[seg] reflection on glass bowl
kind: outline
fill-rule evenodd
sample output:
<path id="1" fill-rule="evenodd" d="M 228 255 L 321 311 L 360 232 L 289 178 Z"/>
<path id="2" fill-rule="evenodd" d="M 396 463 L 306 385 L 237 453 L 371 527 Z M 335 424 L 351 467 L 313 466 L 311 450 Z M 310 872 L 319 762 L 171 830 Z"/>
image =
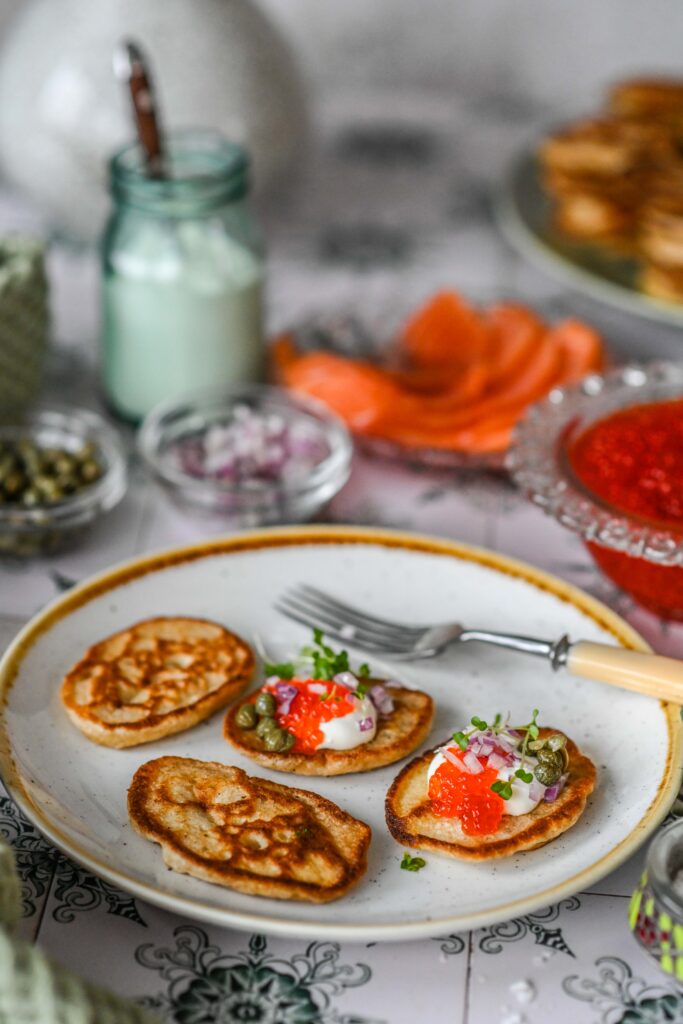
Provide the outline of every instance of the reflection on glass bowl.
<path id="1" fill-rule="evenodd" d="M 507 458 L 507 466 L 519 488 L 536 504 L 582 538 L 595 561 L 607 576 L 644 606 L 664 618 L 683 620 L 683 523 L 644 518 L 605 500 L 585 487 L 572 468 L 568 456 L 572 444 L 590 425 L 621 409 L 683 397 L 683 363 L 654 363 L 646 366 L 626 366 L 605 375 L 592 375 L 573 387 L 553 391 L 545 401 L 533 407 L 517 428 L 515 443 Z"/>

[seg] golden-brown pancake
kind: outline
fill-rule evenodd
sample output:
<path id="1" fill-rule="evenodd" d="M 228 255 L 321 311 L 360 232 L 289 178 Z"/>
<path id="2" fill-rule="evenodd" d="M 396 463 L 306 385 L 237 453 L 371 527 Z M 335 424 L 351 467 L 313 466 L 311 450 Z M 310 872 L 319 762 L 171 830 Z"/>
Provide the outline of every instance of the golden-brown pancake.
<path id="1" fill-rule="evenodd" d="M 609 107 L 617 116 L 625 118 L 655 118 L 677 124 L 683 124 L 683 79 L 670 77 L 645 77 L 625 80 L 618 83 L 609 91 Z"/>
<path id="2" fill-rule="evenodd" d="M 105 746 L 122 748 L 156 740 L 191 727 L 225 705 L 242 691 L 251 678 L 254 666 L 253 652 L 243 640 L 220 625 L 206 620 L 183 617 L 143 620 L 91 646 L 66 676 L 61 685 L 61 699 L 72 722 L 90 739 Z"/>
<path id="3" fill-rule="evenodd" d="M 391 834 L 403 845 L 444 854 L 461 859 L 482 861 L 510 855 L 542 846 L 570 828 L 578 820 L 595 785 L 596 769 L 590 759 L 583 755 L 572 741 L 568 740 L 566 748 L 569 758 L 567 784 L 553 803 L 541 803 L 530 813 L 518 816 L 504 815 L 499 830 L 493 835 L 472 836 L 464 833 L 458 819 L 437 816 L 433 813 L 428 795 L 427 774 L 434 752 L 430 750 L 412 760 L 399 774 L 388 791 L 385 806 L 386 821 Z M 539 737 L 545 738 L 557 730 L 542 728 Z"/>
<path id="4" fill-rule="evenodd" d="M 641 290 L 651 297 L 667 302 L 679 303 L 683 302 L 683 268 L 675 269 L 660 266 L 653 262 L 648 262 L 643 265 L 638 277 L 638 283 Z"/>
<path id="5" fill-rule="evenodd" d="M 577 192 L 576 194 L 563 196 L 555 208 L 554 219 L 559 230 L 578 239 L 611 243 L 625 244 L 635 230 L 636 220 L 634 212 L 608 196 Z"/>
<path id="6" fill-rule="evenodd" d="M 622 121 L 615 118 L 595 118 L 576 122 L 545 138 L 539 149 L 539 158 L 543 167 L 548 170 L 566 174 L 614 179 L 673 154 L 675 149 L 671 136 L 666 127 L 656 124 Z"/>
<path id="7" fill-rule="evenodd" d="M 254 729 L 241 729 L 236 722 L 236 715 L 243 704 L 253 702 L 256 694 L 251 694 L 230 708 L 225 716 L 224 737 L 239 751 L 261 765 L 274 770 L 310 776 L 328 776 L 367 771 L 393 763 L 409 755 L 423 743 L 428 735 L 433 721 L 434 707 L 431 697 L 421 691 L 387 685 L 386 690 L 394 701 L 394 711 L 378 718 L 376 734 L 371 741 L 348 750 L 319 749 L 312 753 L 286 752 L 274 752 L 266 749 L 262 738 L 257 735 Z"/>
<path id="8" fill-rule="evenodd" d="M 160 844 L 165 863 L 174 870 L 251 895 L 323 903 L 339 898 L 358 882 L 366 870 L 371 829 L 329 801 L 313 793 L 250 776 L 237 767 L 179 757 L 162 757 L 142 765 L 136 772 L 127 795 L 130 820 L 141 835 Z"/>

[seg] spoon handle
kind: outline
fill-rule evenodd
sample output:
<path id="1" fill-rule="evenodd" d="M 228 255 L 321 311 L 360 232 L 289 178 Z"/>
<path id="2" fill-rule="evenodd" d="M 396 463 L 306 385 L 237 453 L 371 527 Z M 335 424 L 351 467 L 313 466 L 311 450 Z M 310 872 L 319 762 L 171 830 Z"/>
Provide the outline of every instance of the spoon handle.
<path id="1" fill-rule="evenodd" d="M 575 675 L 596 680 L 679 705 L 683 705 L 683 661 L 653 654 L 639 652 L 594 642 L 581 641 L 571 645 L 567 655 L 566 668 Z"/>
<path id="2" fill-rule="evenodd" d="M 133 41 L 127 40 L 120 44 L 115 53 L 114 64 L 116 74 L 126 85 L 129 91 L 136 125 L 137 136 L 145 156 L 147 172 L 150 177 L 161 178 L 165 177 L 164 164 L 164 156 L 158 111 L 150 72 L 146 57 L 139 45 Z"/>

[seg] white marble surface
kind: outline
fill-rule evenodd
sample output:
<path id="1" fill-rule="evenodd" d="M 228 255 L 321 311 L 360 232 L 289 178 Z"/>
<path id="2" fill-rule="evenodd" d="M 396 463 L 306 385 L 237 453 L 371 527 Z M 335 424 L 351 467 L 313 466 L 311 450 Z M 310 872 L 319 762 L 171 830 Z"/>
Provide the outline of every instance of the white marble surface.
<path id="1" fill-rule="evenodd" d="M 642 853 L 589 893 L 580 893 L 547 910 L 475 932 L 393 947 L 286 942 L 195 925 L 126 897 L 76 868 L 48 846 L 2 797 L 0 801 L 0 827 L 16 847 L 25 882 L 24 932 L 61 961 L 87 976 L 157 1006 L 167 1019 L 185 1024 L 231 1024 L 248 1020 L 269 1024 L 343 1024 L 443 1022 L 450 1024 L 539 1024 L 551 1018 L 559 1024 L 644 1024 L 683 1020 L 683 1000 L 639 951 L 626 926 L 627 899 L 642 866 Z M 617 356 L 680 353 L 680 334 L 627 317 L 570 293 L 523 264 L 502 242 L 490 220 L 486 184 L 500 176 L 506 154 L 529 129 L 529 114 L 502 104 L 483 107 L 427 98 L 423 92 L 406 102 L 398 132 L 395 115 L 378 96 L 359 108 L 357 96 L 328 103 L 316 147 L 299 189 L 263 213 L 270 243 L 270 324 L 277 327 L 315 308 L 363 305 L 391 309 L 427 295 L 445 282 L 480 295 L 515 294 L 548 312 L 572 310 L 603 327 Z M 434 475 L 357 457 L 351 481 L 326 513 L 333 520 L 406 527 L 481 544 L 531 560 L 584 587 L 618 609 L 659 649 L 683 655 L 683 628 L 667 626 L 635 607 L 598 575 L 577 540 L 498 480 L 484 476 Z M 68 584 L 133 554 L 205 537 L 207 526 L 170 508 L 135 464 L 132 486 L 122 506 L 77 549 L 44 562 L 0 566 L 0 643 L 6 643 L 23 621 Z M 57 344 L 53 354 L 49 394 L 96 406 L 97 270 L 88 253 L 55 245 L 51 254 Z M 40 219 L 7 194 L 0 196 L 0 228 L 41 226 Z"/>

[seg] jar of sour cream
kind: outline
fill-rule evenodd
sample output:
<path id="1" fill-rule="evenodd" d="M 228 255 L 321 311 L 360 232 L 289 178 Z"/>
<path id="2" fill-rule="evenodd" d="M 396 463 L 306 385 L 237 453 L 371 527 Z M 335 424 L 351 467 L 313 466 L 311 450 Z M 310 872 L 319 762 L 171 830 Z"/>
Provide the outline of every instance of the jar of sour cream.
<path id="1" fill-rule="evenodd" d="M 261 376 L 264 353 L 262 318 L 263 259 L 259 239 L 246 204 L 249 161 L 243 148 L 210 131 L 190 130 L 170 136 L 166 144 L 165 177 L 151 177 L 146 173 L 141 149 L 136 143 L 115 154 L 110 163 L 111 189 L 114 206 L 103 240 L 103 380 L 105 394 L 115 413 L 136 423 L 158 403 L 197 389 L 253 381 Z"/>

